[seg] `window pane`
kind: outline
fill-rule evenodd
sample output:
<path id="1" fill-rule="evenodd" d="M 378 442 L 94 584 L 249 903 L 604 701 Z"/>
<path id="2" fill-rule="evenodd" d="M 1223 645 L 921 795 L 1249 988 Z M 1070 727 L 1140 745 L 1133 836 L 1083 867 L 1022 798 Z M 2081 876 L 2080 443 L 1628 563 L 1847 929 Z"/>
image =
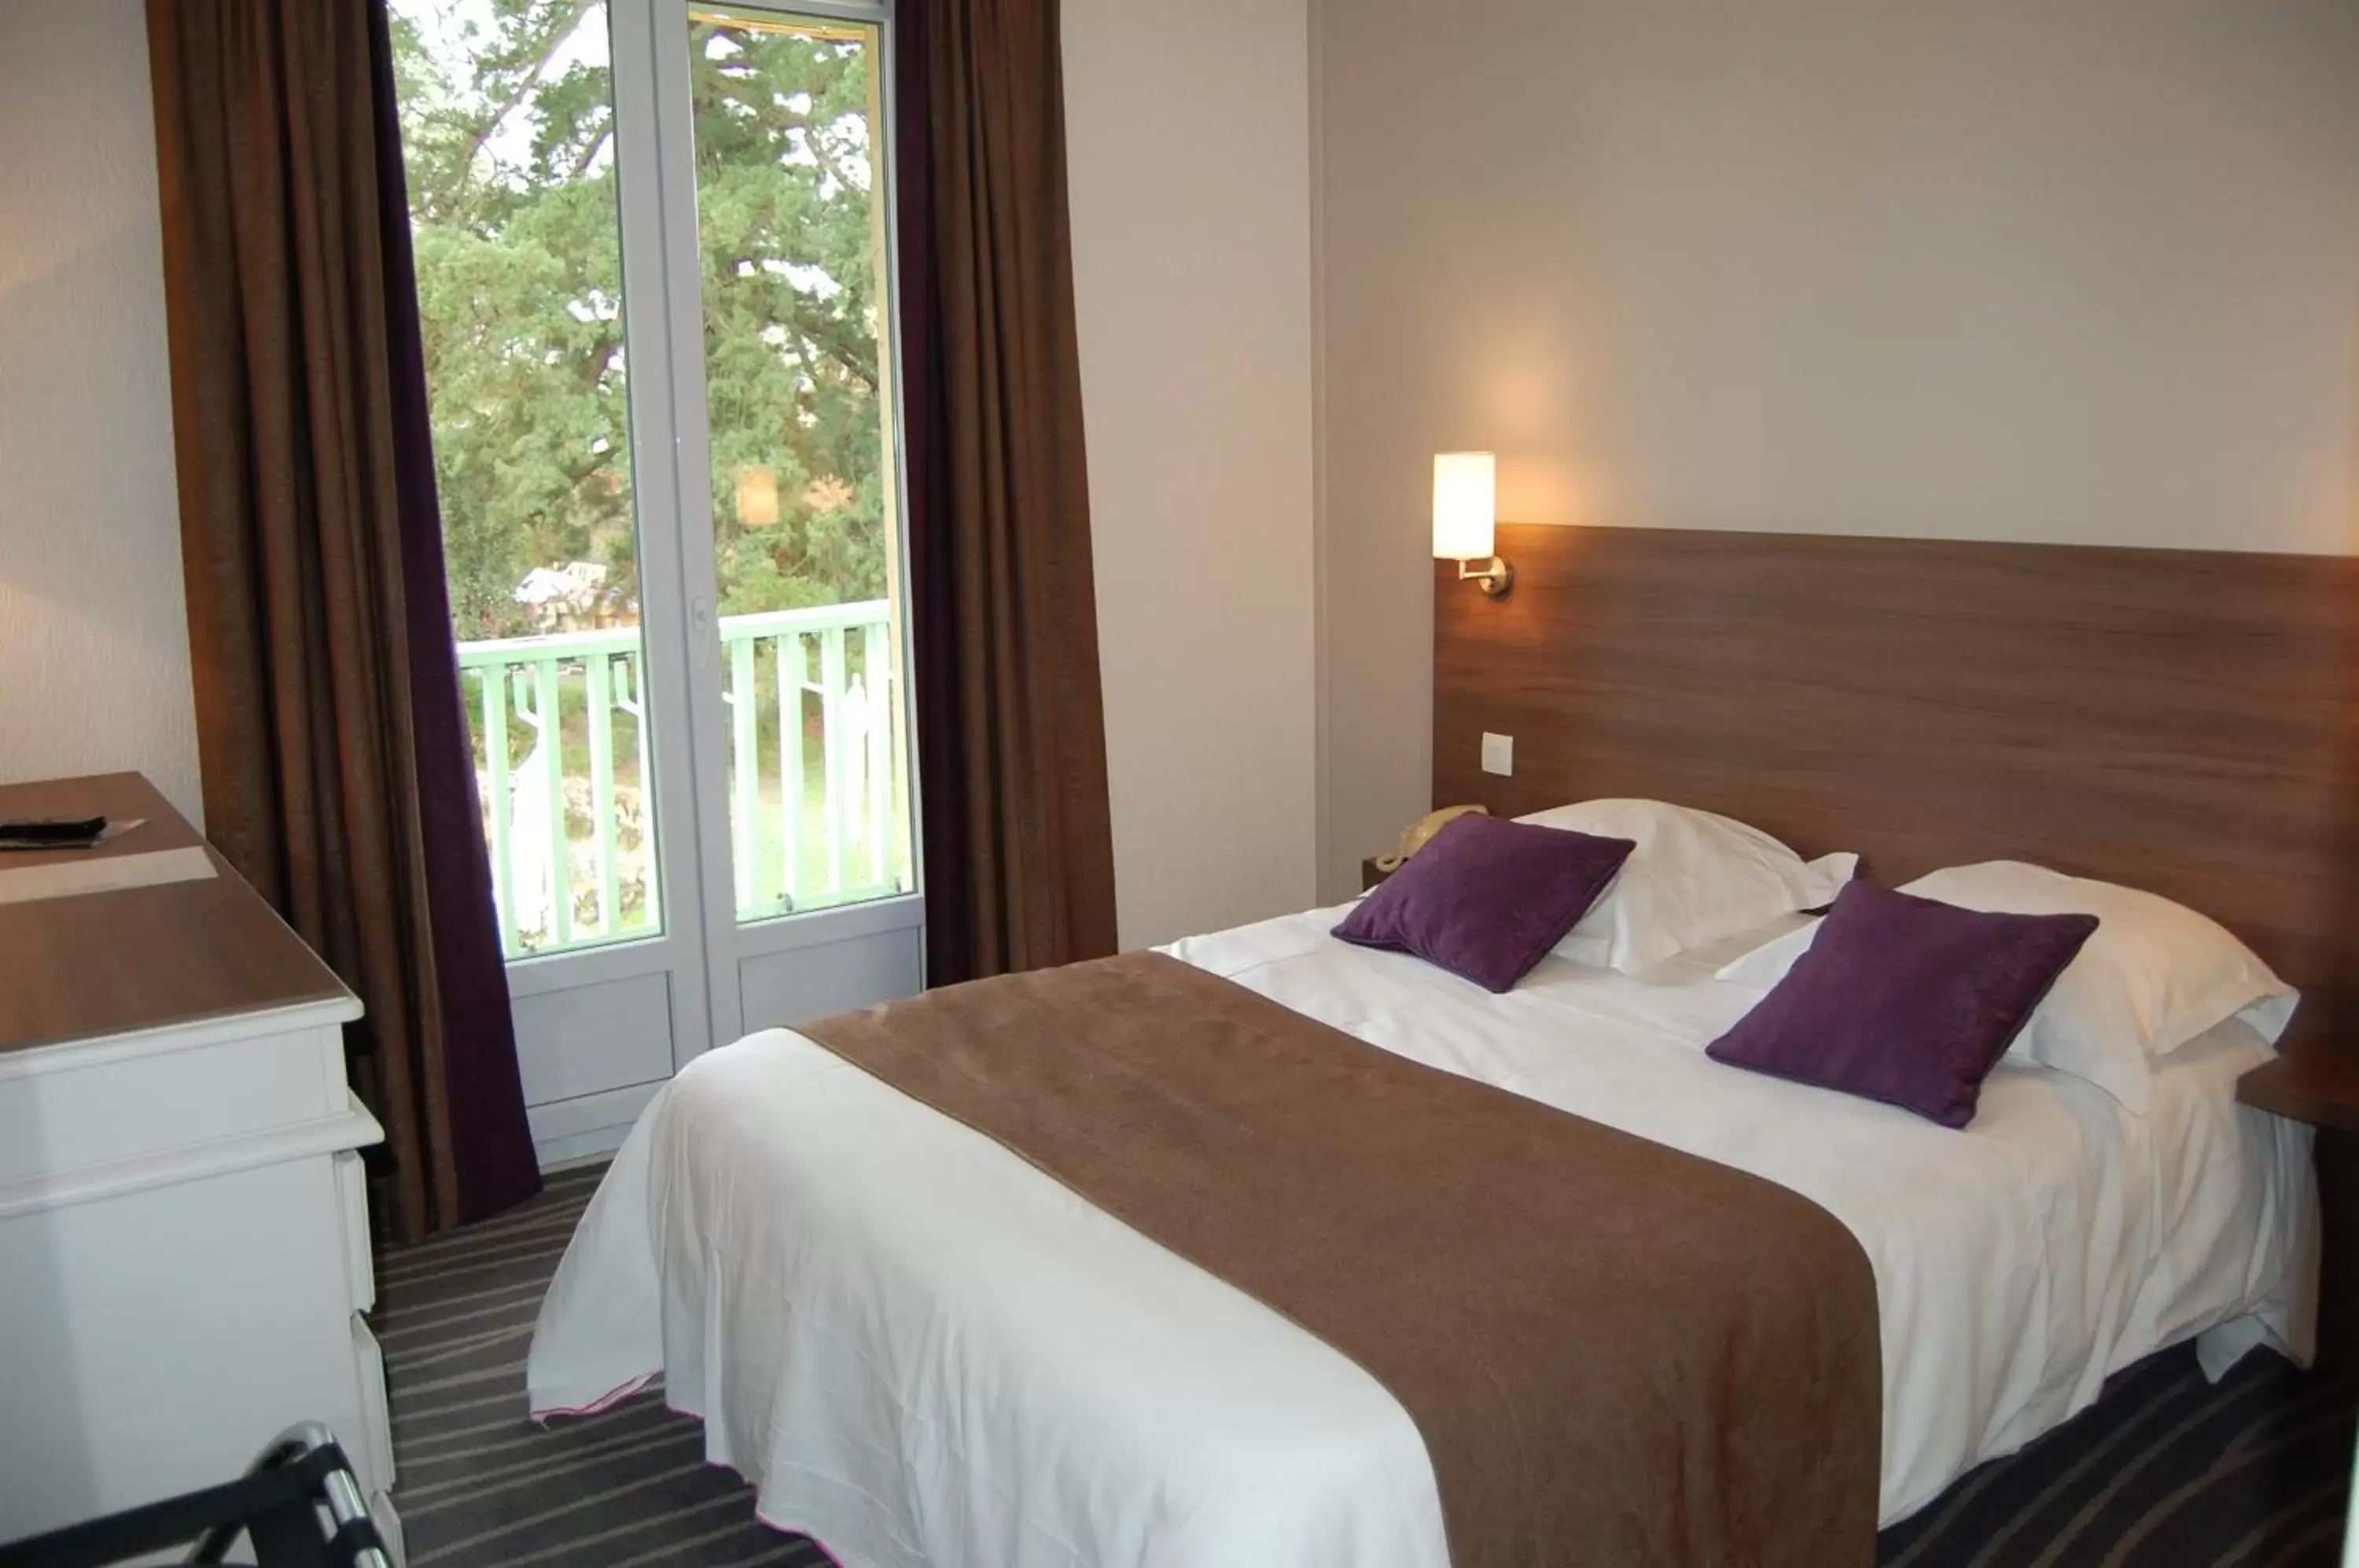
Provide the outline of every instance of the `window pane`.
<path id="1" fill-rule="evenodd" d="M 884 249 L 875 127 L 879 124 L 875 28 L 733 9 L 691 11 L 690 53 L 715 546 L 730 743 L 731 833 L 737 912 L 744 920 L 908 890 L 910 883 L 897 604 Z"/>
<path id="2" fill-rule="evenodd" d="M 512 957 L 659 932 L 637 574 L 638 549 L 627 421 L 608 21 L 604 5 L 576 0 L 392 0 L 391 12 L 450 594 L 506 947 Z"/>

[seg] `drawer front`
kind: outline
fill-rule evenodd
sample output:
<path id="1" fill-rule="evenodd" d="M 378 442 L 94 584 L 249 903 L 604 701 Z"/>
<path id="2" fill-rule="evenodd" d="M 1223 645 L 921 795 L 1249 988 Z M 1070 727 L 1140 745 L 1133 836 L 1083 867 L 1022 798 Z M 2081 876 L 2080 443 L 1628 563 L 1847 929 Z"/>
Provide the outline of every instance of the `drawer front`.
<path id="1" fill-rule="evenodd" d="M 339 1207 L 342 1214 L 345 1265 L 350 1291 L 350 1310 L 355 1313 L 366 1312 L 375 1303 L 372 1239 L 368 1214 L 365 1170 L 363 1157 L 355 1151 L 342 1151 L 332 1157 Z"/>
<path id="2" fill-rule="evenodd" d="M 219 1023 L 188 1030 L 189 1044 L 128 1052 L 112 1041 L 47 1048 L 0 1073 L 0 1127 L 38 1127 L 38 1138 L 0 1138 L 0 1185 L 37 1174 L 53 1176 L 316 1121 L 347 1112 L 341 1029 L 332 1026 L 236 1036 Z"/>
<path id="3" fill-rule="evenodd" d="M 353 1444 L 357 1465 L 376 1465 L 387 1448 L 381 1376 L 372 1343 L 365 1368 L 348 1306 L 341 1205 L 330 1160 L 324 1154 L 0 1218 L 0 1535 L 28 1533 L 218 1483 L 235 1474 L 271 1438 L 297 1421 L 321 1421 Z"/>

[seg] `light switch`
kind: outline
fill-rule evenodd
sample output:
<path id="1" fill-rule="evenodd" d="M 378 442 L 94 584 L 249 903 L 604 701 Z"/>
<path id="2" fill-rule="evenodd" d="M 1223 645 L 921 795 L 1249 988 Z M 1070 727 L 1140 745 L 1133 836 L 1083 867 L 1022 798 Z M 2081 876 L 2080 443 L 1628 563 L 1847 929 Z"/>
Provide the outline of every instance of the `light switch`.
<path id="1" fill-rule="evenodd" d="M 1484 732 L 1481 740 L 1481 768 L 1484 772 L 1510 777 L 1513 773 L 1513 736 Z"/>

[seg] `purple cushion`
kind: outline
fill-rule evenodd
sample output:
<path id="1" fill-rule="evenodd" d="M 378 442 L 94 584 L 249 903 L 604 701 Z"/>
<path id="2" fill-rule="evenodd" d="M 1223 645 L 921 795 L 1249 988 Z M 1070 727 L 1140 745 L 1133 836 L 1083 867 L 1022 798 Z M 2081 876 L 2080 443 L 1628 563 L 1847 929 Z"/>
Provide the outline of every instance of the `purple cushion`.
<path id="1" fill-rule="evenodd" d="M 1606 889 L 1635 846 L 1627 841 L 1470 814 L 1451 821 L 1332 931 L 1336 938 L 1360 945 L 1410 953 L 1498 994 L 1507 991 L 1562 938 Z"/>
<path id="2" fill-rule="evenodd" d="M 1982 1082 L 2099 922 L 2087 914 L 2028 915 L 1977 912 L 1858 881 L 1846 885 L 1807 950 L 1774 989 L 1707 1051 L 1723 1062 L 1899 1105 L 1948 1127 L 1965 1127 L 1974 1114 Z"/>

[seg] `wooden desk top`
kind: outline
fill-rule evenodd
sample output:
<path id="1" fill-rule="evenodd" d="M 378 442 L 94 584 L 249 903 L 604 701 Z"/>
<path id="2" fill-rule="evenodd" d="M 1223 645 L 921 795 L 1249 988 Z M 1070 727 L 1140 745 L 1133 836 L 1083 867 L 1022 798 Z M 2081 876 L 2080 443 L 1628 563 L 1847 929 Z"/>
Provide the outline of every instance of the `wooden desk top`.
<path id="1" fill-rule="evenodd" d="M 344 1000 L 359 1010 L 350 992 L 216 853 L 208 848 L 218 875 L 206 879 L 0 905 L 0 1054 L 59 1042 L 308 1003 Z M 147 819 L 125 851 L 203 842 L 144 776 L 124 773 L 0 787 L 0 818 L 96 816 Z"/>

